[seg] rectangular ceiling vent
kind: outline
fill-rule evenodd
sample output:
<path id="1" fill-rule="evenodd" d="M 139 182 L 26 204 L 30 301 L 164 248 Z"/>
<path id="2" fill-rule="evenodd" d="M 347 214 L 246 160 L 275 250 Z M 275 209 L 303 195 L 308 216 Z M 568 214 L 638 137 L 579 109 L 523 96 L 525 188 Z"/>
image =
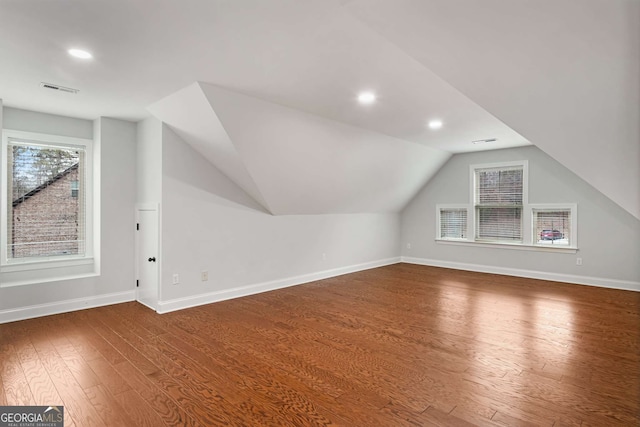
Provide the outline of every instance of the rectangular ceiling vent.
<path id="1" fill-rule="evenodd" d="M 41 82 L 40 86 L 46 89 L 49 89 L 64 92 L 75 94 L 76 94 L 80 91 L 79 90 L 58 85 L 49 83 Z"/>
<path id="2" fill-rule="evenodd" d="M 497 141 L 497 138 L 491 138 L 487 139 L 484 139 L 472 141 L 473 144 L 478 144 L 489 143 Z"/>

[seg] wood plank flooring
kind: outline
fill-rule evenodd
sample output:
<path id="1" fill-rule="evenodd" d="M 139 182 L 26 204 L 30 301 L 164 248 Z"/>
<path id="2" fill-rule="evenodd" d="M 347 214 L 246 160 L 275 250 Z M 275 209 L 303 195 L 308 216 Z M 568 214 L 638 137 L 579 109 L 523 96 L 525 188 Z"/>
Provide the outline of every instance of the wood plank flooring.
<path id="1" fill-rule="evenodd" d="M 160 315 L 135 302 L 0 325 L 0 405 L 65 405 L 66 426 L 331 426 L 640 426 L 640 293 L 402 264 L 398 264 L 244 298 Z"/>

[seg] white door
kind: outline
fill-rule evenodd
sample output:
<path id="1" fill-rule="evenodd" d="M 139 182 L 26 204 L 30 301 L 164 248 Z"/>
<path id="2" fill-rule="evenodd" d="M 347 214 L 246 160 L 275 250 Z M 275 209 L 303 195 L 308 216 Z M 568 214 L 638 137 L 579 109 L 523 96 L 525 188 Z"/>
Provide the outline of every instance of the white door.
<path id="1" fill-rule="evenodd" d="M 136 241 L 137 251 L 137 301 L 155 310 L 157 309 L 157 304 L 159 297 L 159 232 L 158 209 L 151 209 L 137 208 L 137 237 Z"/>

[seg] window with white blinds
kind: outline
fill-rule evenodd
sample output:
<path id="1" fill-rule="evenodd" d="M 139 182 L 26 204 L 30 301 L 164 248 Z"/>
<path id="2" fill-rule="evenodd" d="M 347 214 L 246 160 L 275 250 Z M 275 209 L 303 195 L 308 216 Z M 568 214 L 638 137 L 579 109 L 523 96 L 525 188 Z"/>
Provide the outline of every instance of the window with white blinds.
<path id="1" fill-rule="evenodd" d="M 5 287 L 42 282 L 69 277 L 84 277 L 97 274 L 97 264 L 94 257 L 96 240 L 93 235 L 96 220 L 94 216 L 93 157 L 93 141 L 88 139 L 3 129 L 0 153 L 0 252 L 0 287 Z"/>
<path id="2" fill-rule="evenodd" d="M 12 259 L 78 255 L 83 256 L 85 252 L 85 215 L 86 211 L 85 180 L 85 150 L 81 147 L 64 147 L 31 143 L 27 141 L 11 140 L 7 145 L 8 198 L 7 203 L 7 258 Z"/>
<path id="3" fill-rule="evenodd" d="M 467 239 L 467 207 L 438 207 L 439 217 L 439 238 L 447 240 L 462 240 Z"/>
<path id="4" fill-rule="evenodd" d="M 533 240 L 536 245 L 549 246 L 562 246 L 566 247 L 573 246 L 575 238 L 573 229 L 575 208 L 569 207 L 564 207 L 556 208 L 552 207 L 546 208 L 534 208 L 532 210 L 533 234 Z"/>
<path id="5" fill-rule="evenodd" d="M 522 227 L 522 217 L 524 202 L 524 166 L 520 165 L 509 166 L 474 169 L 475 238 L 476 240 L 491 242 L 522 242 L 523 238 Z"/>
<path id="6" fill-rule="evenodd" d="M 521 160 L 501 163 L 469 165 L 469 187 L 468 204 L 436 204 L 436 241 L 461 245 L 480 245 L 486 247 L 509 247 L 510 249 L 567 252 L 577 251 L 577 203 L 530 204 L 528 194 L 528 160 Z"/>

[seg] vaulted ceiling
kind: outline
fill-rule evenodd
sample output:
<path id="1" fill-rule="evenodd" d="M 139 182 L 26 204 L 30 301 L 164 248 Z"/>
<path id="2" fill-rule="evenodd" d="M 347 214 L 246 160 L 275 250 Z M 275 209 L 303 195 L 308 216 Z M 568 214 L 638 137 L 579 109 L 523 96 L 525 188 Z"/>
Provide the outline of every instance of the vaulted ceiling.
<path id="1" fill-rule="evenodd" d="M 103 115 L 137 121 L 153 113 L 266 209 L 275 214 L 377 212 L 398 211 L 453 153 L 535 144 L 640 219 L 640 3 L 636 0 L 353 0 L 237 0 L 201 0 L 134 2 L 127 0 L 66 0 L 62 2 L 6 0 L 0 3 L 0 96 L 7 106 L 92 119 Z M 95 57 L 87 62 L 68 57 L 65 51 L 72 46 L 90 50 Z M 79 89 L 76 95 L 46 91 L 38 86 L 42 81 Z M 379 97 L 372 105 L 360 105 L 355 99 L 362 90 L 374 91 Z M 428 129 L 428 120 L 442 119 L 442 129 Z M 470 141 L 497 137 L 494 144 L 474 145 Z"/>
<path id="2" fill-rule="evenodd" d="M 153 105 L 149 110 L 165 122 L 178 134 L 270 212 L 274 214 L 306 214 L 374 212 L 398 212 L 405 205 L 450 156 L 447 152 L 364 129 L 291 108 L 232 92 L 215 86 L 199 83 L 190 86 Z"/>

